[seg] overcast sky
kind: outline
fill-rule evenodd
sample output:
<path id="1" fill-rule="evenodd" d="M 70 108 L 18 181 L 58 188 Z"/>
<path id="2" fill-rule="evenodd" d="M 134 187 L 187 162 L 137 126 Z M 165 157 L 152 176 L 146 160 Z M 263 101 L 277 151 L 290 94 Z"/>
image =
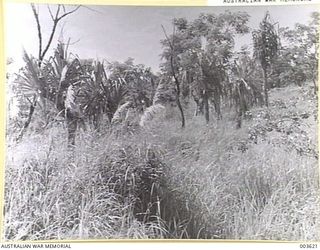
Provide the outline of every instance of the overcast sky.
<path id="1" fill-rule="evenodd" d="M 69 51 L 83 58 L 106 59 L 110 61 L 118 60 L 123 61 L 130 57 L 134 58 L 136 63 L 142 63 L 151 67 L 155 72 L 158 68 L 160 61 L 161 46 L 159 42 L 163 37 L 161 26 L 163 23 L 169 34 L 172 29 L 171 22 L 172 18 L 177 17 L 185 17 L 191 20 L 195 18 L 201 13 L 219 13 L 224 12 L 227 8 L 221 7 L 146 7 L 90 6 L 91 10 L 84 8 L 79 9 L 77 12 L 67 17 L 58 28 L 53 45 L 47 54 L 51 54 L 58 40 L 62 38 L 66 41 L 71 37 L 71 42 L 76 42 L 70 47 Z M 38 42 L 37 31 L 34 18 L 29 4 L 19 3 L 7 3 L 6 8 L 6 48 L 7 56 L 13 58 L 17 65 L 21 65 L 22 61 L 21 57 L 23 48 L 30 54 L 37 55 Z M 307 23 L 311 12 L 317 10 L 315 5 L 298 6 L 243 7 L 228 8 L 231 11 L 246 11 L 250 16 L 249 26 L 256 29 L 268 9 L 273 20 L 279 23 L 282 27 L 286 26 L 291 27 L 297 22 L 302 23 Z M 52 22 L 46 5 L 40 5 L 39 10 L 45 43 L 47 40 L 52 26 Z M 245 44 L 251 43 L 251 35 L 247 35 L 236 40 L 236 47 L 239 48 Z"/>

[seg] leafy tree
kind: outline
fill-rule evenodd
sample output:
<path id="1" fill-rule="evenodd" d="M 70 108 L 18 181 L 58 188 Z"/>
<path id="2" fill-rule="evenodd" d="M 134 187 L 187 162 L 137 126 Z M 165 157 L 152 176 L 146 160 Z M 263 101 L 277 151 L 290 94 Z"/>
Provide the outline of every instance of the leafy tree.
<path id="1" fill-rule="evenodd" d="M 193 22 L 192 27 L 201 39 L 202 45 L 200 53 L 197 52 L 202 82 L 204 106 L 206 121 L 209 122 L 209 108 L 208 101 L 211 97 L 216 112 L 219 120 L 222 116 L 221 111 L 221 100 L 224 94 L 224 87 L 223 85 L 225 81 L 228 67 L 232 54 L 234 46 L 234 39 L 237 33 L 240 35 L 248 32 L 248 28 L 246 24 L 249 18 L 248 14 L 241 12 L 231 13 L 229 10 L 219 15 L 207 14 L 203 14 Z"/>
<path id="2" fill-rule="evenodd" d="M 311 80 L 314 85 L 315 94 L 317 90 L 317 76 L 318 62 L 319 54 L 318 56 L 319 40 L 319 31 L 318 29 L 320 21 L 320 16 L 319 12 L 313 12 L 311 15 L 311 19 L 307 25 L 301 24 L 296 23 L 294 29 L 290 30 L 289 28 L 282 28 L 281 32 L 286 42 L 284 50 L 287 55 L 287 59 L 291 66 L 294 74 L 294 81 L 299 85 L 307 79 Z"/>
<path id="3" fill-rule="evenodd" d="M 232 104 L 235 106 L 237 115 L 237 128 L 241 128 L 242 120 L 246 113 L 254 105 L 261 104 L 263 101 L 263 97 L 257 85 L 257 79 L 256 75 L 257 73 L 256 66 L 254 60 L 250 57 L 249 52 L 246 48 L 243 48 L 242 51 L 235 54 L 234 62 L 231 66 L 228 79 L 228 95 L 230 99 Z"/>
<path id="4" fill-rule="evenodd" d="M 175 53 L 174 67 L 181 80 L 183 77 L 189 86 L 189 91 L 193 96 L 199 107 L 200 113 L 204 108 L 206 122 L 209 122 L 209 100 L 211 99 L 214 105 L 218 118 L 221 118 L 221 99 L 224 92 L 224 88 L 223 84 L 225 79 L 230 58 L 231 59 L 234 46 L 234 39 L 237 34 L 241 35 L 248 32 L 247 22 L 249 17 L 246 13 L 240 12 L 232 13 L 228 11 L 218 15 L 212 14 L 202 14 L 196 19 L 189 23 L 185 18 L 174 19 L 173 24 L 177 31 L 170 39 L 175 41 Z M 169 58 L 168 42 L 162 41 L 164 49 L 162 56 L 167 61 L 162 65 L 164 71 L 168 70 Z"/>
<path id="5" fill-rule="evenodd" d="M 140 109 L 144 106 L 149 107 L 152 103 L 152 97 L 155 91 L 155 75 L 151 72 L 151 68 L 147 67 L 141 64 L 134 65 L 134 59 L 130 58 L 123 63 L 115 62 L 109 64 L 107 68 L 111 72 L 109 76 L 110 81 L 118 82 L 120 84 L 124 84 L 126 93 L 126 99 L 133 102 L 134 106 Z"/>
<path id="6" fill-rule="evenodd" d="M 109 73 L 109 81 L 115 88 L 119 94 L 117 100 L 113 101 L 115 110 L 114 111 L 118 108 L 118 106 L 128 101 L 132 102 L 134 108 L 140 111 L 142 111 L 145 107 L 149 107 L 152 103 L 152 97 L 154 94 L 156 87 L 155 81 L 156 77 L 152 72 L 150 68 L 142 64 L 134 65 L 134 59 L 130 58 L 123 63 L 117 62 L 108 63 L 107 70 Z"/>
<path id="7" fill-rule="evenodd" d="M 269 70 L 278 52 L 279 46 L 279 37 L 271 20 L 269 12 L 268 11 L 260 24 L 259 30 L 257 30 L 252 33 L 253 37 L 254 45 L 254 53 L 255 57 L 259 60 L 262 67 L 264 83 L 263 84 L 263 89 L 265 100 L 266 107 L 269 103 L 268 98 L 268 92 L 269 88 L 267 76 Z"/>
<path id="8" fill-rule="evenodd" d="M 270 68 L 270 72 L 268 76 L 270 81 L 269 87 L 271 88 L 287 86 L 289 84 L 294 82 L 295 83 L 299 85 L 300 85 L 300 81 L 298 81 L 299 78 L 295 76 L 299 74 L 300 74 L 299 70 L 295 70 L 292 63 L 292 54 L 290 50 L 282 47 L 281 46 L 278 53 L 278 57 L 274 58 L 273 63 Z"/>
<path id="9" fill-rule="evenodd" d="M 178 60 L 179 51 L 181 51 L 181 46 L 180 42 L 184 42 L 183 41 L 182 37 L 177 36 L 175 30 L 175 23 L 173 27 L 174 27 L 173 33 L 169 38 L 164 27 L 162 26 L 163 31 L 166 38 L 166 39 L 161 41 L 162 44 L 165 49 L 162 58 L 166 59 L 167 63 L 163 65 L 163 67 L 164 71 L 168 73 L 172 78 L 172 81 L 175 85 L 175 89 L 176 95 L 175 97 L 177 106 L 178 106 L 181 116 L 181 127 L 184 128 L 185 126 L 185 118 L 183 109 L 180 100 L 181 86 L 181 82 L 179 78 L 179 76 L 181 73 L 181 69 L 180 69 Z"/>

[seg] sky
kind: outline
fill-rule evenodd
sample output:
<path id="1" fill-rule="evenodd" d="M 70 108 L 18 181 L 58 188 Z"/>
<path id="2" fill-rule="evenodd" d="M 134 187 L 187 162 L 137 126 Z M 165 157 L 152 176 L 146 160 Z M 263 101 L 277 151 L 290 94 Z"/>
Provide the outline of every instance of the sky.
<path id="1" fill-rule="evenodd" d="M 59 39 L 65 42 L 70 38 L 72 44 L 69 48 L 69 52 L 77 55 L 81 58 L 105 59 L 109 61 L 124 61 L 129 57 L 135 58 L 135 63 L 141 63 L 152 68 L 155 73 L 158 69 L 160 62 L 160 54 L 162 50 L 160 41 L 164 36 L 161 25 L 165 27 L 169 34 L 172 29 L 171 21 L 175 17 L 184 17 L 190 20 L 194 19 L 201 13 L 220 13 L 226 10 L 235 11 L 245 11 L 251 16 L 248 24 L 251 29 L 257 28 L 266 11 L 269 11 L 273 20 L 280 23 L 280 27 L 293 27 L 295 23 L 307 23 L 311 12 L 317 10 L 315 5 L 300 5 L 298 6 L 289 6 L 223 7 L 134 7 L 112 6 L 94 6 L 82 7 L 76 12 L 63 19 L 58 28 L 52 45 L 48 52 L 49 56 L 53 51 Z M 7 3 L 5 14 L 6 30 L 6 49 L 7 57 L 13 58 L 15 67 L 23 66 L 22 55 L 23 48 L 29 53 L 36 56 L 38 48 L 38 38 L 35 20 L 30 5 L 23 3 Z M 45 44 L 52 28 L 52 21 L 46 5 L 38 5 L 44 40 Z M 236 38 L 236 49 L 239 49 L 242 45 L 251 44 L 251 34 Z M 73 6 L 68 6 L 68 10 L 72 10 Z"/>

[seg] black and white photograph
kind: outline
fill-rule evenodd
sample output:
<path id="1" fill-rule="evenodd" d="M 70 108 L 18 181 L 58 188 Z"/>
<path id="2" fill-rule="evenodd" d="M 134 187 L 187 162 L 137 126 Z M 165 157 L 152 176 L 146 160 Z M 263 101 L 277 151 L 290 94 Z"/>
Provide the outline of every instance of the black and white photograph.
<path id="1" fill-rule="evenodd" d="M 5 23 L 6 83 L 6 151 L 4 173 L 3 239 L 7 241 L 72 240 L 170 240 L 203 240 L 320 241 L 320 206 L 318 148 L 318 112 L 319 4 L 287 5 L 190 7 L 182 6 L 136 6 L 53 4 L 5 1 Z"/>

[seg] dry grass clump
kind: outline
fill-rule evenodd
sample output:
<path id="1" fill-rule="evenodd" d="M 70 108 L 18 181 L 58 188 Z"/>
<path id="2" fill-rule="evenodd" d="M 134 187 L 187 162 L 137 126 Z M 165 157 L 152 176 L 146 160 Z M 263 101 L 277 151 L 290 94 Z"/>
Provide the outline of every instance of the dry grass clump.
<path id="1" fill-rule="evenodd" d="M 14 151 L 9 150 L 7 159 L 5 197 L 5 236 L 7 240 L 73 239 L 108 238 L 159 238 L 163 233 L 162 222 L 157 216 L 157 197 L 159 197 L 160 183 L 163 166 L 157 156 L 157 152 L 143 143 L 138 145 L 131 142 L 118 140 L 118 144 L 113 144 L 112 136 L 104 135 L 97 140 L 97 135 L 82 135 L 82 146 L 70 153 L 57 133 L 56 138 L 61 140 L 52 140 L 50 146 L 46 147 L 47 142 L 35 137 L 31 144 L 45 147 L 42 151 L 29 147 L 29 155 L 22 161 L 10 161 L 14 156 Z M 28 146 L 25 140 L 24 148 Z"/>
<path id="2" fill-rule="evenodd" d="M 146 126 L 145 125 L 156 117 L 157 117 L 159 121 L 159 118 L 164 118 L 162 117 L 161 117 L 164 112 L 165 108 L 162 104 L 156 104 L 151 106 L 146 109 L 141 117 L 139 124 L 142 127 Z"/>

